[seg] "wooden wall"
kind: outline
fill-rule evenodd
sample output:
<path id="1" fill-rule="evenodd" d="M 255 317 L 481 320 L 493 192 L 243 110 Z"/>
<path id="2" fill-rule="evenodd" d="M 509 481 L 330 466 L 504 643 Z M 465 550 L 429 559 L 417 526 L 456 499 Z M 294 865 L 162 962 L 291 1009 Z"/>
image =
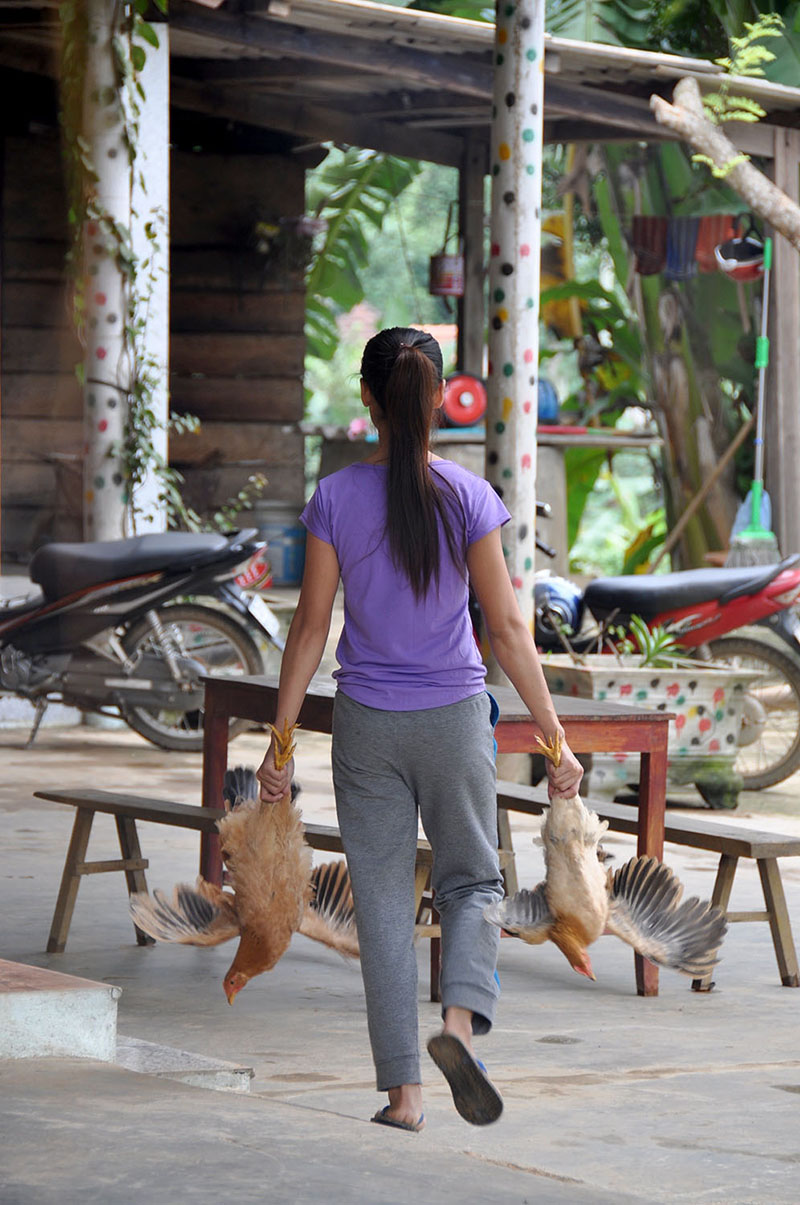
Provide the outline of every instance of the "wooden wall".
<path id="1" fill-rule="evenodd" d="M 200 510 L 211 496 L 218 503 L 233 495 L 253 471 L 263 471 L 270 481 L 263 497 L 291 502 L 302 508 L 304 492 L 304 441 L 295 425 L 303 418 L 304 296 L 302 266 L 285 240 L 291 226 L 281 226 L 279 218 L 302 215 L 304 208 L 304 167 L 296 158 L 279 154 L 172 151 L 171 321 L 171 403 L 174 412 L 197 414 L 202 424 L 199 435 L 172 436 L 171 459 L 186 477 L 186 497 Z M 257 223 L 263 223 L 276 233 L 258 245 Z"/>
<path id="2" fill-rule="evenodd" d="M 269 483 L 262 497 L 302 507 L 304 491 L 304 442 L 295 424 L 303 417 L 304 298 L 302 265 L 280 239 L 271 252 L 258 251 L 255 224 L 279 225 L 280 216 L 297 217 L 304 210 L 304 160 L 282 147 L 261 149 L 261 143 L 246 140 L 246 152 L 224 153 L 218 149 L 172 151 L 171 404 L 174 412 L 196 414 L 202 422 L 200 433 L 170 437 L 170 460 L 186 477 L 185 497 L 199 511 L 209 514 L 235 494 L 253 472 L 264 472 Z M 0 449 L 2 458 L 0 523 L 3 561 L 25 563 L 38 545 L 53 539 L 81 540 L 81 456 L 83 445 L 82 398 L 74 373 L 81 352 L 73 332 L 64 263 L 68 237 L 59 140 L 54 121 L 24 122 L 0 130 Z"/>
<path id="3" fill-rule="evenodd" d="M 55 130 L 39 127 L 30 133 L 5 135 L 2 142 L 2 206 L 0 304 L 0 452 L 2 456 L 2 499 L 0 540 L 4 560 L 26 560 L 30 552 L 48 539 L 80 539 L 80 457 L 83 441 L 81 393 L 73 370 L 80 354 L 73 330 L 64 266 L 67 243 L 66 203 L 63 190 L 59 142 Z"/>

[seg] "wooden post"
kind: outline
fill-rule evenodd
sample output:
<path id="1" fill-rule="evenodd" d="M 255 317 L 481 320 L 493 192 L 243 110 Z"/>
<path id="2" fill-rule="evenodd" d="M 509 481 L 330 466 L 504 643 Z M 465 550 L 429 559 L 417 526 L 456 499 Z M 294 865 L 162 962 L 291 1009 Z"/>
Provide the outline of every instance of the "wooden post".
<path id="1" fill-rule="evenodd" d="M 800 477 L 797 470 L 800 463 L 800 358 L 800 254 L 783 236 L 775 235 L 770 326 L 771 343 L 765 419 L 766 478 L 773 509 L 773 528 L 784 556 L 800 551 Z M 800 193 L 798 175 L 800 156 L 800 131 L 776 126 L 774 133 L 774 182 L 797 204 Z"/>
<path id="2" fill-rule="evenodd" d="M 486 319 L 484 297 L 485 276 L 484 259 L 484 187 L 486 151 L 484 143 L 471 134 L 465 141 L 464 154 L 459 175 L 459 230 L 464 249 L 465 265 L 464 295 L 458 301 L 458 341 L 457 364 L 461 371 L 483 378 L 484 372 L 484 348 Z"/>
<path id="3" fill-rule="evenodd" d="M 120 458 L 111 451 L 123 438 L 131 371 L 126 352 L 125 328 L 128 306 L 127 281 L 117 262 L 118 245 L 104 222 L 88 220 L 83 233 L 86 282 L 86 329 L 84 407 L 85 438 L 84 489 L 84 537 L 88 540 L 116 539 L 123 536 L 127 496 Z M 87 0 L 89 42 L 83 103 L 83 134 L 96 175 L 94 190 L 100 213 L 129 230 L 131 217 L 130 166 L 121 111 L 117 96 L 118 85 L 114 65 L 114 47 L 125 45 L 116 28 L 115 7 L 104 0 Z"/>
<path id="4" fill-rule="evenodd" d="M 526 623 L 533 624 L 534 606 L 535 499 L 542 135 L 544 0 L 520 0 L 516 3 L 498 3 L 495 40 L 495 77 L 491 160 L 492 183 L 491 244 L 489 282 L 489 361 L 486 450 L 486 475 L 511 511 L 513 520 L 503 528 L 503 544 L 508 567 Z"/>

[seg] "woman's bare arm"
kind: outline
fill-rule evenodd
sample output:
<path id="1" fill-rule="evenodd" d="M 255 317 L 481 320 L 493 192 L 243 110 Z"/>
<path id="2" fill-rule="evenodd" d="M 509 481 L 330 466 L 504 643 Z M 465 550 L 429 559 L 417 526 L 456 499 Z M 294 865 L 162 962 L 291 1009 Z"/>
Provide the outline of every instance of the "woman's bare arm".
<path id="1" fill-rule="evenodd" d="M 298 605 L 289 630 L 281 664 L 278 700 L 275 719 L 276 726 L 282 730 L 285 723 L 295 724 L 311 680 L 322 659 L 330 627 L 333 604 L 339 582 L 340 572 L 337 556 L 331 545 L 308 532 L 306 543 L 305 569 Z M 275 769 L 272 741 L 256 776 L 262 784 L 261 797 L 265 802 L 277 802 L 287 790 L 293 774 L 293 761 L 279 771 Z"/>
<path id="2" fill-rule="evenodd" d="M 522 616 L 507 569 L 502 547 L 499 527 L 468 547 L 467 560 L 471 583 L 482 611 L 492 651 L 500 667 L 509 679 L 548 742 L 558 733 L 563 738 L 563 729 L 557 717 L 532 636 Z M 557 770 L 547 763 L 551 789 L 566 794 L 576 792 L 583 773 L 582 767 L 564 742 L 561 765 Z"/>

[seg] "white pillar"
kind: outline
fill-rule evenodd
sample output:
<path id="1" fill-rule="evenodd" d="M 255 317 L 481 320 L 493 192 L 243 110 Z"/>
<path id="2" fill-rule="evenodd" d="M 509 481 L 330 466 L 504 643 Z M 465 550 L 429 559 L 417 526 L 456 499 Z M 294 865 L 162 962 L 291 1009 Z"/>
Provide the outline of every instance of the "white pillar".
<path id="1" fill-rule="evenodd" d="M 147 361 L 147 370 L 154 382 L 151 408 L 158 424 L 152 435 L 156 455 L 162 464 L 167 465 L 168 453 L 169 267 L 169 206 L 170 202 L 169 109 L 169 27 L 166 22 L 155 25 L 160 47 L 146 46 L 146 61 L 139 77 L 145 95 L 132 189 L 132 246 L 138 262 L 139 289 L 148 296 L 145 314 L 146 324 L 141 343 L 141 351 Z M 133 500 L 136 531 L 164 531 L 167 523 L 166 507 L 159 499 L 161 483 L 151 467 L 146 480 L 135 490 Z M 141 188 L 141 177 L 145 180 L 146 191 Z M 147 237 L 148 227 L 155 237 Z"/>
<path id="2" fill-rule="evenodd" d="M 87 220 L 84 231 L 84 266 L 86 277 L 86 330 L 84 404 L 85 438 L 84 487 L 84 537 L 90 541 L 122 537 L 127 500 L 126 487 L 120 460 L 110 452 L 123 438 L 130 374 L 124 336 L 128 302 L 127 280 L 117 266 L 117 244 L 103 221 Z M 128 153 L 123 136 L 124 126 L 115 96 L 117 87 L 112 48 L 114 7 L 105 0 L 87 0 L 88 47 L 83 110 L 83 131 L 97 178 L 94 188 L 100 212 L 128 229 L 130 222 L 130 175 Z"/>
<path id="3" fill-rule="evenodd" d="M 544 0 L 497 1 L 495 46 L 495 78 L 491 162 L 492 182 L 491 247 L 489 278 L 489 362 L 486 453 L 486 477 L 501 494 L 513 517 L 503 530 L 503 544 L 509 570 L 525 620 L 532 625 L 534 612 L 535 499 L 539 303 L 544 33 Z"/>

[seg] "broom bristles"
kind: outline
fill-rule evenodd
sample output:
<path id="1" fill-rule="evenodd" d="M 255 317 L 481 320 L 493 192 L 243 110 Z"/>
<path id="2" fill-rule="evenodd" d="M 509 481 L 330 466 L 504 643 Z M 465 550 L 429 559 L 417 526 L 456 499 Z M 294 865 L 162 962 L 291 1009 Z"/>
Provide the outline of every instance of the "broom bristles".
<path id="1" fill-rule="evenodd" d="M 773 564 L 779 562 L 781 558 L 776 537 L 771 531 L 743 531 L 731 539 L 728 553 L 725 563 L 726 567 L 740 567 Z"/>

